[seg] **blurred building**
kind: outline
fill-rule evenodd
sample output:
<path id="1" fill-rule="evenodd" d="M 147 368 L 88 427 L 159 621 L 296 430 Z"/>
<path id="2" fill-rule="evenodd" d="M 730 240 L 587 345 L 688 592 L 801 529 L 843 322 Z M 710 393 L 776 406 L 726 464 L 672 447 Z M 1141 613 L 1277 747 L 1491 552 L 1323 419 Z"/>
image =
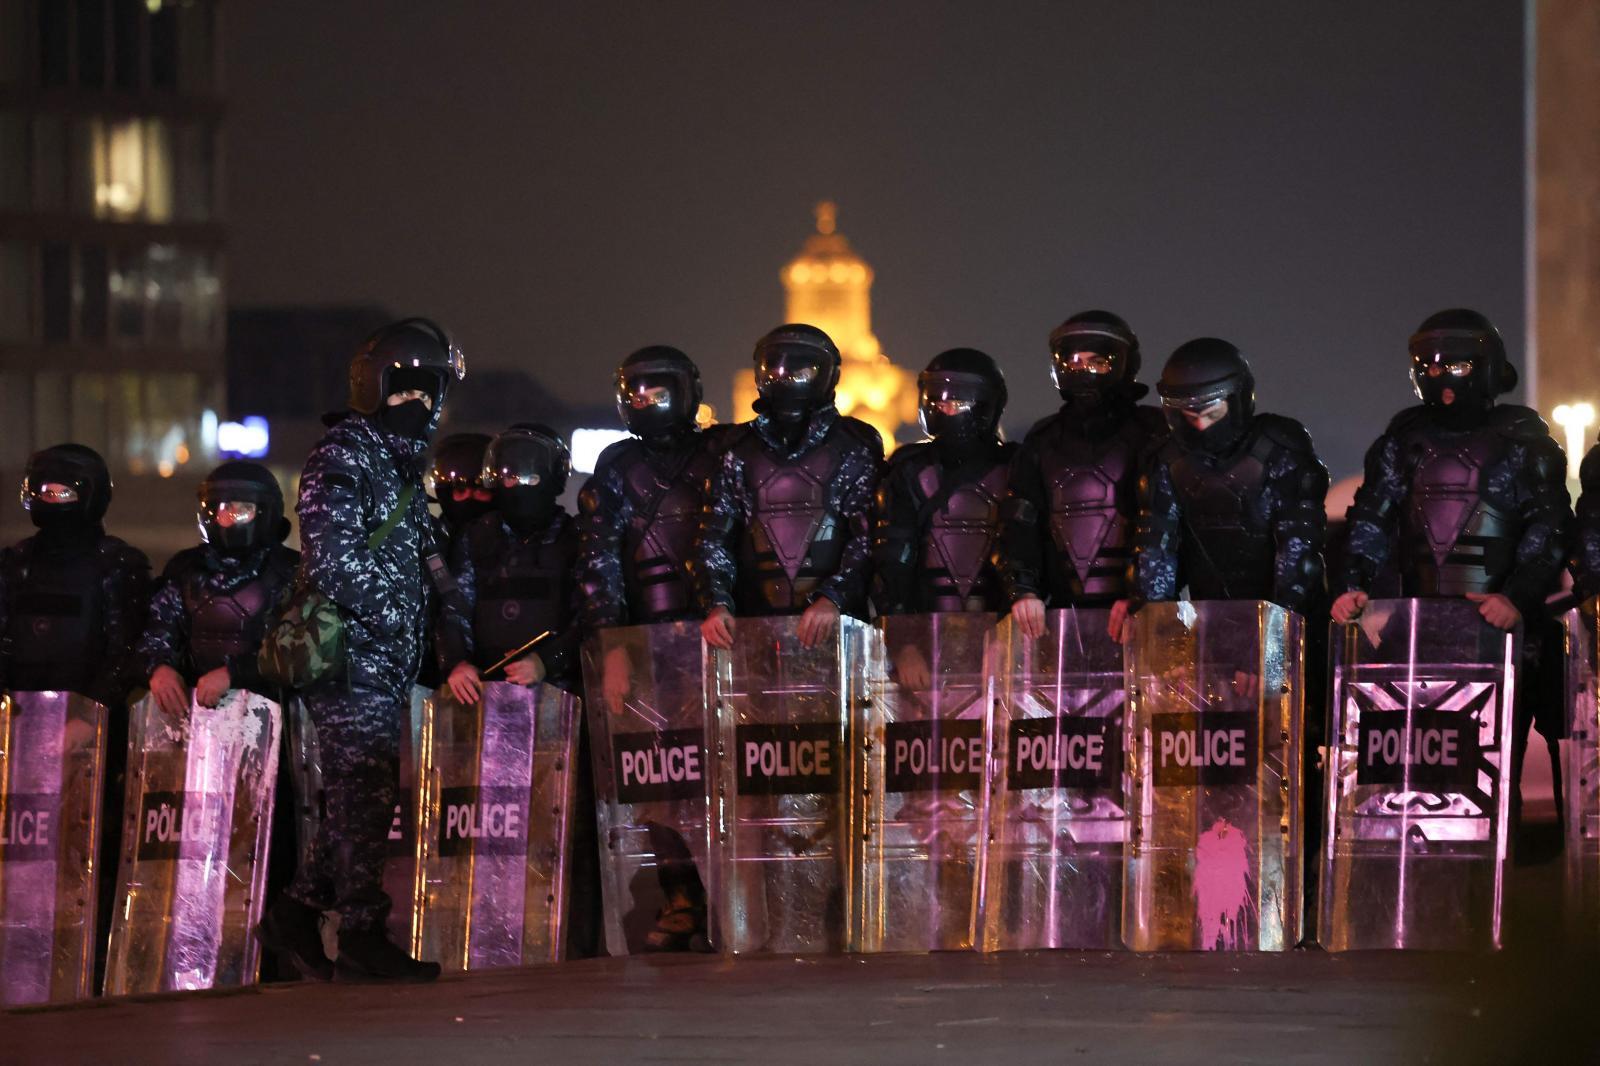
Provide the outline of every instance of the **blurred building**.
<path id="1" fill-rule="evenodd" d="M 785 265 L 780 276 L 786 295 L 785 321 L 811 324 L 827 332 L 840 349 L 843 362 L 837 396 L 839 411 L 875 426 L 891 451 L 897 439 L 916 439 L 917 405 L 916 375 L 888 360 L 871 328 L 870 296 L 874 275 L 869 265 L 853 251 L 847 239 L 836 231 L 836 206 L 825 201 L 816 207 L 816 232 L 808 238 L 798 256 Z M 756 394 L 753 369 L 745 369 L 736 374 L 733 395 L 733 419 L 750 419 Z"/>
<path id="2" fill-rule="evenodd" d="M 29 452 L 68 439 L 88 444 L 106 456 L 118 488 L 108 525 L 158 558 L 193 540 L 193 488 L 216 455 L 216 431 L 223 403 L 224 230 L 221 223 L 220 156 L 222 117 L 216 4 L 205 0 L 0 0 L 0 424 L 0 485 L 18 483 Z M 0 503 L 0 539 L 13 540 L 29 528 L 21 509 Z"/>

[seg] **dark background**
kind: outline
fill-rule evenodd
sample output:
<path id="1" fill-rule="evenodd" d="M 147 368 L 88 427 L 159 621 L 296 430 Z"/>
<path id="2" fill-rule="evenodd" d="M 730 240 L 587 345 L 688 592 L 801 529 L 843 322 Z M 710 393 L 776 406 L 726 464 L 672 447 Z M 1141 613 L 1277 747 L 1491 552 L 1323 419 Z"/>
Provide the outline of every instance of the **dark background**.
<path id="1" fill-rule="evenodd" d="M 784 310 L 777 271 L 810 231 L 813 202 L 837 198 L 841 228 L 876 271 L 874 329 L 895 361 L 918 368 L 943 347 L 971 344 L 994 353 L 1011 377 L 1013 435 L 1055 406 L 1047 375 L 1046 333 L 1071 311 L 1101 305 L 1127 316 L 1145 342 L 1148 381 L 1175 344 L 1198 334 L 1224 335 L 1244 348 L 1258 370 L 1260 406 L 1305 420 L 1335 476 L 1350 474 L 1393 410 L 1410 402 L 1403 341 L 1427 312 L 1459 303 L 1480 307 L 1499 324 L 1517 361 L 1524 347 L 1523 8 L 1514 2 L 1207 3 L 537 4 L 524 0 L 418 5 L 277 0 L 227 6 L 229 288 L 235 305 L 369 303 L 440 317 L 458 333 L 472 365 L 524 366 L 567 402 L 604 401 L 618 359 L 643 343 L 676 343 L 702 362 L 710 400 L 727 413 L 729 376 Z"/>

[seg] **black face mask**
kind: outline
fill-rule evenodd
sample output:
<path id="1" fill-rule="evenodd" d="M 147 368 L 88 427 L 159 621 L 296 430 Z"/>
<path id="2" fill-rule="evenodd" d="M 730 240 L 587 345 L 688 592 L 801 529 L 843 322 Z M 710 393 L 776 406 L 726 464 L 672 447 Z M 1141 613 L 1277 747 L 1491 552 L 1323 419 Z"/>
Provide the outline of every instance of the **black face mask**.
<path id="1" fill-rule="evenodd" d="M 517 486 L 501 489 L 496 495 L 496 506 L 509 526 L 521 533 L 533 532 L 548 526 L 556 515 L 558 506 L 556 496 L 543 486 Z"/>
<path id="2" fill-rule="evenodd" d="M 394 405 L 387 405 L 381 410 L 379 418 L 383 427 L 392 433 L 403 438 L 414 440 L 425 440 L 430 434 L 433 411 L 424 401 L 413 399 Z"/>
<path id="3" fill-rule="evenodd" d="M 442 516 L 453 530 L 462 529 L 491 511 L 494 505 L 490 502 L 473 498 L 457 501 L 450 497 L 450 489 L 441 489 L 439 503 Z"/>
<path id="4" fill-rule="evenodd" d="M 34 501 L 28 512 L 31 521 L 35 528 L 48 535 L 67 535 L 88 530 L 93 526 L 79 504 L 47 504 Z"/>

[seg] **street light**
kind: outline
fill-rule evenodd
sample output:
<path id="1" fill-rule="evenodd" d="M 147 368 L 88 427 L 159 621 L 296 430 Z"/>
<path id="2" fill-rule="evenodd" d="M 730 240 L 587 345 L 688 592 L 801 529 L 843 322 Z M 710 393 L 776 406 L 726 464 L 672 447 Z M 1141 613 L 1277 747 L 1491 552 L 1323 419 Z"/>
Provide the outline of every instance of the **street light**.
<path id="1" fill-rule="evenodd" d="M 1553 412 L 1553 419 L 1565 432 L 1565 446 L 1567 458 L 1569 480 L 1576 480 L 1579 475 L 1588 428 L 1595 424 L 1596 412 L 1593 404 L 1583 402 L 1558 405 Z"/>

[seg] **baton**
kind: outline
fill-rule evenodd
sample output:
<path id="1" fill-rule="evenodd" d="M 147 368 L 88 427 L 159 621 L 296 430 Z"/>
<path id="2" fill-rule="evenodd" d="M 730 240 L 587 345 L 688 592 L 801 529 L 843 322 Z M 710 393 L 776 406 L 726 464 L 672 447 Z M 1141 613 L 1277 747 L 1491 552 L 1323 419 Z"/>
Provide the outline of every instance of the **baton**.
<path id="1" fill-rule="evenodd" d="M 536 644 L 550 636 L 552 631 L 545 630 L 519 647 L 509 652 L 494 664 L 481 672 L 480 676 L 486 676 L 504 667 L 510 662 L 529 650 Z"/>

